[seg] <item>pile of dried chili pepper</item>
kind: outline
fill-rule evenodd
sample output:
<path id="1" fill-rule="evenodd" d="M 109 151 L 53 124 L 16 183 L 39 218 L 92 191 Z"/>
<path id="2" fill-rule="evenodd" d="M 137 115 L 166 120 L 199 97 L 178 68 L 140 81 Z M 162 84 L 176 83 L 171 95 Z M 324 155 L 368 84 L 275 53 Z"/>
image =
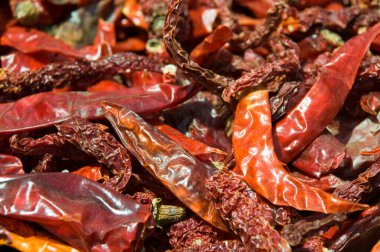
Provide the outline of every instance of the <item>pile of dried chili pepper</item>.
<path id="1" fill-rule="evenodd" d="M 0 0 L 0 251 L 102 251 L 296 251 L 311 252 L 342 251 L 380 252 L 380 2 L 365 0 L 234 0 Z"/>

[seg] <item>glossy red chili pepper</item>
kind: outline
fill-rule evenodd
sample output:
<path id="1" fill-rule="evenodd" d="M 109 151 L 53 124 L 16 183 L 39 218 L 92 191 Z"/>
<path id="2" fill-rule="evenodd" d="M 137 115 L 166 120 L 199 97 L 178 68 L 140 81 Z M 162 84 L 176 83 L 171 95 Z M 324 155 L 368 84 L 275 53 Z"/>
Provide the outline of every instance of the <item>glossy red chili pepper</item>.
<path id="1" fill-rule="evenodd" d="M 10 133 L 47 127 L 65 120 L 76 114 L 91 120 L 103 118 L 103 113 L 101 109 L 101 101 L 112 101 L 124 105 L 141 114 L 156 112 L 166 108 L 174 106 L 185 99 L 192 93 L 194 86 L 177 86 L 165 84 L 158 84 L 147 87 L 125 88 L 127 89 L 108 92 L 71 92 L 57 93 L 53 92 L 41 93 L 25 97 L 14 102 L 0 104 L 0 134 Z"/>
<path id="2" fill-rule="evenodd" d="M 292 160 L 296 156 L 312 141 L 318 136 L 333 119 L 342 107 L 347 96 L 353 85 L 359 66 L 367 51 L 372 41 L 380 32 L 380 23 L 379 23 L 366 32 L 351 39 L 335 52 L 326 65 L 323 66 L 319 78 L 303 99 L 288 113 L 286 117 L 276 124 L 274 132 L 274 140 L 278 157 L 281 161 L 286 163 Z"/>
<path id="3" fill-rule="evenodd" d="M 104 102 L 103 107 L 105 111 L 105 116 L 111 123 L 126 149 L 133 154 L 148 171 L 175 195 L 184 204 L 204 220 L 221 229 L 227 230 L 221 218 L 219 213 L 216 209 L 214 203 L 206 199 L 206 193 L 205 180 L 213 175 L 217 170 L 201 162 L 180 146 L 168 138 L 163 134 L 147 123 L 135 113 L 126 107 L 115 104 Z"/>
<path id="4" fill-rule="evenodd" d="M 24 174 L 23 165 L 20 159 L 14 156 L 4 154 L 0 154 L 0 175 L 9 175 Z"/>
<path id="5" fill-rule="evenodd" d="M 307 185 L 301 182 L 289 174 L 277 157 L 275 153 L 272 138 L 271 114 L 268 96 L 268 91 L 265 89 L 259 89 L 252 92 L 240 100 L 235 113 L 234 131 L 232 140 L 236 163 L 239 167 L 246 181 L 252 189 L 276 205 L 291 206 L 297 209 L 328 213 L 347 212 L 364 209 L 366 205 L 357 204 L 334 196 L 319 189 Z"/>

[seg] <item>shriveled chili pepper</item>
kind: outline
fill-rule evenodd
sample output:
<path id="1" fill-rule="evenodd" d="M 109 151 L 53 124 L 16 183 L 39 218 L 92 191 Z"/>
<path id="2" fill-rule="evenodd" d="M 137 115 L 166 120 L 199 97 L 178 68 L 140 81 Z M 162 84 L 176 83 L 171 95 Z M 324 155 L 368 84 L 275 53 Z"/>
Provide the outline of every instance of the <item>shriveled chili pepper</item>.
<path id="1" fill-rule="evenodd" d="M 349 248 L 354 248 L 354 250 L 369 251 L 375 245 L 378 240 L 378 235 L 380 228 L 380 209 L 377 209 L 368 215 L 364 217 L 359 217 L 348 229 L 341 233 L 329 244 L 328 248 L 334 251 L 342 251 Z"/>
<path id="2" fill-rule="evenodd" d="M 118 105 L 104 102 L 103 106 L 106 118 L 110 121 L 114 129 L 119 136 L 123 144 L 139 161 L 145 168 L 174 194 L 184 204 L 203 219 L 217 227 L 226 230 L 226 228 L 217 211 L 214 204 L 206 199 L 206 189 L 203 181 L 217 171 L 201 162 L 157 130 L 152 126 L 148 124 L 134 112 L 125 107 Z"/>
<path id="3" fill-rule="evenodd" d="M 360 202 L 365 194 L 368 194 L 372 192 L 376 192 L 378 188 L 378 182 L 375 180 L 378 180 L 380 173 L 380 158 L 375 163 L 370 166 L 367 170 L 362 173 L 355 179 L 351 181 L 347 182 L 335 189 L 334 194 L 335 195 L 348 200 L 355 202 Z"/>
<path id="4" fill-rule="evenodd" d="M 369 94 L 361 97 L 360 102 L 361 108 L 365 111 L 370 114 L 375 115 L 380 111 L 380 92 L 370 92 Z"/>
<path id="5" fill-rule="evenodd" d="M 335 214 L 329 215 L 315 214 L 317 215 L 312 215 L 305 218 L 295 223 L 286 225 L 282 230 L 281 233 L 286 240 L 288 241 L 290 245 L 295 246 L 300 244 L 307 238 L 317 233 L 316 231 L 333 225 L 336 223 L 341 223 L 347 220 L 347 216 L 343 214 Z"/>
<path id="6" fill-rule="evenodd" d="M 0 94 L 9 97 L 19 98 L 31 94 L 45 91 L 49 91 L 55 88 L 78 85 L 89 86 L 99 81 L 107 75 L 111 76 L 119 72 L 126 72 L 146 69 L 150 71 L 161 72 L 160 64 L 152 61 L 142 56 L 132 53 L 120 53 L 101 60 L 88 62 L 89 61 L 79 61 L 50 64 L 34 71 L 19 73 L 11 73 L 3 72 L 0 76 Z"/>
<path id="7" fill-rule="evenodd" d="M 286 163 L 290 161 L 304 149 L 311 141 L 315 139 L 332 120 L 343 106 L 344 101 L 353 85 L 360 64 L 372 41 L 380 32 L 380 24 L 377 24 L 365 33 L 357 36 L 346 42 L 343 46 L 333 53 L 332 57 L 326 65 L 324 65 L 317 81 L 303 99 L 288 113 L 286 117 L 276 124 L 274 138 L 276 148 L 276 152 L 280 160 Z M 342 74 L 342 69 L 345 69 L 346 74 Z"/>
<path id="8" fill-rule="evenodd" d="M 153 229 L 152 216 L 149 209 L 118 193 L 108 189 L 95 182 L 86 179 L 78 175 L 67 173 L 42 173 L 42 174 L 14 176 L 0 176 L 0 203 L 0 215 L 37 223 L 54 235 L 76 248 L 83 251 L 100 250 L 135 250 L 141 247 L 143 238 Z"/>
<path id="9" fill-rule="evenodd" d="M 236 176 L 229 171 L 222 171 L 212 177 L 206 182 L 206 186 L 209 191 L 211 197 L 216 203 L 217 208 L 220 210 L 222 218 L 224 219 L 232 231 L 237 235 L 239 235 L 245 247 L 249 251 L 290 251 L 290 248 L 286 240 L 282 238 L 276 230 L 272 228 L 267 218 L 266 210 L 263 206 L 263 199 L 254 192 L 249 190 L 247 185 Z"/>
<path id="10" fill-rule="evenodd" d="M 204 252 L 223 251 L 246 252 L 246 250 L 244 246 L 241 242 L 240 240 L 226 240 L 222 241 L 218 241 L 214 243 L 210 244 L 206 244 L 199 246 L 188 247 L 184 248 L 174 249 L 174 252 L 193 252 L 200 251 Z"/>
<path id="11" fill-rule="evenodd" d="M 337 188 L 345 183 L 345 181 L 336 176 L 332 174 L 327 175 L 317 179 L 298 172 L 293 172 L 290 174 L 298 180 L 310 186 L 315 187 L 327 192 L 332 192 Z"/>
<path id="12" fill-rule="evenodd" d="M 47 139 L 22 139 L 18 141 L 12 137 L 11 142 L 11 148 L 19 153 L 28 154 L 39 154 L 43 153 L 58 154 L 70 154 L 71 149 L 74 147 L 74 151 L 67 158 L 73 155 L 78 155 L 74 152 L 82 151 L 91 157 L 95 158 L 97 162 L 106 166 L 114 176 L 105 182 L 106 185 L 119 191 L 123 191 L 131 175 L 131 162 L 127 150 L 110 134 L 103 130 L 105 126 L 90 123 L 86 120 L 79 117 L 74 117 L 57 126 L 58 132 L 57 136 L 53 134 L 49 135 L 51 140 Z"/>
<path id="13" fill-rule="evenodd" d="M 203 221 L 195 216 L 193 216 L 175 224 L 171 226 L 167 233 L 171 246 L 175 249 L 193 247 L 202 246 L 215 243 L 218 237 L 218 233 L 216 229 L 211 226 L 206 222 Z"/>
<path id="14" fill-rule="evenodd" d="M 264 87 L 252 92 L 240 100 L 235 113 L 234 131 L 232 140 L 236 162 L 247 183 L 249 184 L 251 188 L 274 204 L 279 205 L 288 205 L 300 210 L 307 210 L 327 213 L 348 212 L 364 209 L 367 205 L 362 205 L 338 198 L 319 189 L 306 185 L 290 175 L 285 169 L 282 164 L 277 158 L 274 149 L 272 137 L 272 129 L 270 111 L 268 96 L 268 92 Z"/>
<path id="15" fill-rule="evenodd" d="M 0 134 L 13 133 L 51 126 L 56 123 L 60 123 L 74 115 L 78 115 L 91 120 L 103 118 L 103 113 L 101 109 L 101 101 L 113 101 L 126 106 L 137 112 L 142 114 L 156 112 L 166 108 L 174 106 L 188 97 L 194 90 L 194 86 L 177 86 L 165 84 L 158 84 L 147 87 L 129 88 L 122 90 L 107 92 L 66 92 L 60 93 L 50 92 L 37 94 L 20 99 L 15 102 L 5 103 L 0 103 Z"/>

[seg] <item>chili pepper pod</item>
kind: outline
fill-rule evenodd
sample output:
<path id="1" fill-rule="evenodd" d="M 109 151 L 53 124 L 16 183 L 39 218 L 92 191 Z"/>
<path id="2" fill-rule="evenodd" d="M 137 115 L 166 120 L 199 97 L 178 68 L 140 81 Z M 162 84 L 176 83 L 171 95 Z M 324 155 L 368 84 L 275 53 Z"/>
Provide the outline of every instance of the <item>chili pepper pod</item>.
<path id="1" fill-rule="evenodd" d="M 380 22 L 365 33 L 357 36 L 347 41 L 344 45 L 334 52 L 328 63 L 323 66 L 319 78 L 306 95 L 287 115 L 287 116 L 277 123 L 274 132 L 274 139 L 276 151 L 279 158 L 282 162 L 287 163 L 293 159 L 324 130 L 337 114 L 342 107 L 346 98 L 354 83 L 360 64 L 368 50 L 371 43 L 380 32 Z"/>
<path id="2" fill-rule="evenodd" d="M 217 170 L 201 162 L 184 149 L 161 133 L 152 126 L 148 124 L 140 117 L 135 113 L 127 108 L 119 105 L 102 102 L 106 117 L 110 122 L 124 145 L 139 161 L 148 171 L 162 183 L 181 201 L 195 213 L 208 222 L 223 230 L 227 230 L 220 216 L 213 203 L 206 199 L 206 189 L 204 183 L 205 179 L 212 176 Z"/>
<path id="3" fill-rule="evenodd" d="M 272 131 L 271 116 L 268 91 L 265 89 L 258 89 L 250 93 L 240 100 L 235 113 L 234 131 L 232 140 L 235 158 L 237 164 L 246 181 L 252 189 L 276 205 L 291 206 L 300 210 L 306 210 L 327 213 L 350 212 L 365 209 L 367 205 L 358 204 L 345 200 L 339 198 L 316 188 L 307 185 L 301 182 L 289 174 L 284 167 L 284 164 L 280 162 L 275 154 L 272 137 Z"/>
<path id="4" fill-rule="evenodd" d="M 142 247 L 142 240 L 149 235 L 153 228 L 153 217 L 148 207 L 142 205 L 115 191 L 108 189 L 97 183 L 71 173 L 42 173 L 44 174 L 3 176 L 0 177 L 0 215 L 17 219 L 35 222 L 59 238 L 76 248 L 83 251 L 135 251 Z"/>
<path id="5" fill-rule="evenodd" d="M 51 92 L 41 93 L 25 97 L 14 102 L 4 103 L 0 103 L 0 134 L 13 133 L 41 128 L 48 127 L 66 120 L 76 114 L 83 118 L 91 120 L 104 118 L 101 108 L 101 101 L 112 101 L 127 106 L 138 113 L 142 114 L 156 112 L 166 108 L 174 106 L 188 97 L 194 90 L 194 85 L 184 86 L 177 86 L 166 84 L 158 84 L 147 87 L 127 88 L 122 90 L 98 92 Z"/>

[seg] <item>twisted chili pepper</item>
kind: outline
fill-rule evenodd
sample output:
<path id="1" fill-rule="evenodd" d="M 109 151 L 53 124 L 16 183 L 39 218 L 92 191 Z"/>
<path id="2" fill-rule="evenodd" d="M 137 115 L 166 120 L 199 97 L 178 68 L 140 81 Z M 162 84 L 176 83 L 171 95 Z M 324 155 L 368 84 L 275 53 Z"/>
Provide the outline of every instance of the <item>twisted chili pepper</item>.
<path id="1" fill-rule="evenodd" d="M 341 48 L 334 52 L 328 63 L 323 66 L 319 78 L 302 100 L 289 112 L 287 116 L 277 123 L 274 132 L 274 140 L 277 155 L 281 161 L 287 163 L 293 159 L 309 144 L 318 136 L 333 119 L 342 107 L 346 98 L 354 83 L 360 64 L 366 53 L 371 43 L 380 32 L 380 22 L 365 33 L 355 37 L 346 42 Z"/>
<path id="2" fill-rule="evenodd" d="M 288 205 L 300 210 L 307 210 L 328 213 L 349 212 L 364 209 L 366 205 L 358 204 L 336 197 L 319 189 L 307 185 L 301 182 L 289 174 L 278 159 L 275 153 L 272 138 L 272 130 L 270 106 L 267 89 L 259 89 L 252 92 L 240 100 L 235 113 L 234 131 L 232 140 L 235 157 L 236 162 L 246 181 L 251 188 L 274 204 L 284 206 Z"/>

